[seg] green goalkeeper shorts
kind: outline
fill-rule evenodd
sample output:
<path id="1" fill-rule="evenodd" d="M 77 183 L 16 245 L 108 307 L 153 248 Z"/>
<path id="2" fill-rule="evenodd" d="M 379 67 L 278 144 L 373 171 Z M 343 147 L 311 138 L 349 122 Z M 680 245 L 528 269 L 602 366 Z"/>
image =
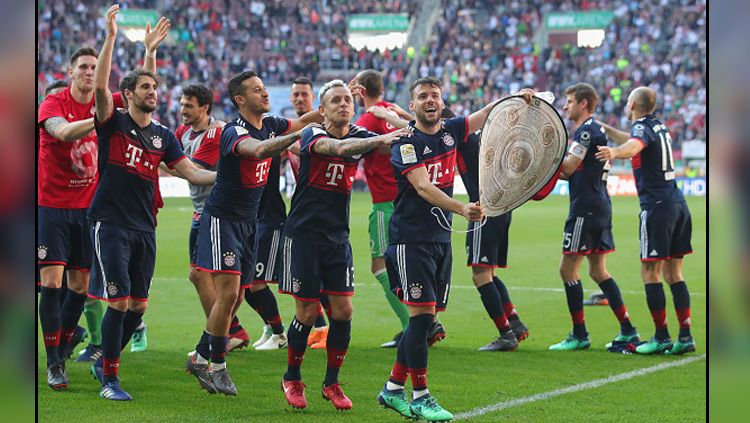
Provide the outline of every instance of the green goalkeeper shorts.
<path id="1" fill-rule="evenodd" d="M 372 258 L 379 258 L 384 256 L 388 243 L 389 236 L 388 235 L 390 218 L 394 210 L 394 202 L 382 202 L 373 204 L 369 217 L 369 230 L 371 253 Z"/>

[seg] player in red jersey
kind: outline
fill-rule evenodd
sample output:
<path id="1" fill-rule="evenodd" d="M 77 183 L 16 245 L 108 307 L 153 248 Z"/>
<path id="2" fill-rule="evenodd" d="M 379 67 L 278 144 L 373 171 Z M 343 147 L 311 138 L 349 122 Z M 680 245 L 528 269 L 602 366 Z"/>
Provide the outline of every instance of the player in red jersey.
<path id="1" fill-rule="evenodd" d="M 45 98 L 40 107 L 38 117 L 40 139 L 38 173 L 37 229 L 38 233 L 37 262 L 40 267 L 40 291 L 39 312 L 47 358 L 47 383 L 54 389 L 67 388 L 68 379 L 64 367 L 65 343 L 73 334 L 85 301 L 92 255 L 92 245 L 87 233 L 88 227 L 85 215 L 94 193 L 97 179 L 97 148 L 93 117 L 94 109 L 93 76 L 97 61 L 97 53 L 92 47 L 82 47 L 71 55 L 68 73 L 71 79 L 71 86 Z M 58 301 L 62 291 L 62 279 L 66 266 L 69 292 L 61 309 Z"/>

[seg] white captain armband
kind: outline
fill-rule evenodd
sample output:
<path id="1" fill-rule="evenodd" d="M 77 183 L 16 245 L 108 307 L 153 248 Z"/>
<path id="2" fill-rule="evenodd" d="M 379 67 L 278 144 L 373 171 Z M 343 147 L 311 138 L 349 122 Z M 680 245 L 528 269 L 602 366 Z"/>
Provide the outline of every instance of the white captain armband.
<path id="1" fill-rule="evenodd" d="M 569 149 L 569 154 L 578 158 L 582 160 L 584 159 L 588 150 L 588 149 L 581 144 L 577 142 L 574 141 L 571 145 Z"/>

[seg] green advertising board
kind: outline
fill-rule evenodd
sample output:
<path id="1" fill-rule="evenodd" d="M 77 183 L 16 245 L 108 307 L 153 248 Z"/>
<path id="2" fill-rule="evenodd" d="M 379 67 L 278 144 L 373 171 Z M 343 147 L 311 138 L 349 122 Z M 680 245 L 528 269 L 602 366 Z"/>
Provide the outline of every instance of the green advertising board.
<path id="1" fill-rule="evenodd" d="M 586 12 L 550 12 L 546 14 L 546 29 L 550 31 L 561 30 L 596 29 L 602 29 L 607 27 L 615 14 L 611 11 L 588 11 Z"/>
<path id="2" fill-rule="evenodd" d="M 353 14 L 348 16 L 348 32 L 404 32 L 408 31 L 409 23 L 407 14 L 401 13 L 399 14 Z"/>
<path id="3" fill-rule="evenodd" d="M 118 14 L 117 19 L 117 24 L 124 27 L 145 27 L 148 22 L 154 25 L 159 21 L 159 14 L 157 10 L 153 9 L 121 9 Z M 106 17 L 107 8 L 102 8 L 101 11 L 102 15 Z"/>

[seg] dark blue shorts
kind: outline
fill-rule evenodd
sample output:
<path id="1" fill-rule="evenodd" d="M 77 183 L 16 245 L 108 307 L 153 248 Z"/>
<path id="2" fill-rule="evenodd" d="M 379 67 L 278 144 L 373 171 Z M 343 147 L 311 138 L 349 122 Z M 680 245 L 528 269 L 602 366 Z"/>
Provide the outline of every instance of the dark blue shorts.
<path id="1" fill-rule="evenodd" d="M 295 299 L 308 302 L 318 302 L 322 292 L 329 295 L 350 296 L 354 294 L 354 272 L 351 245 L 347 243 L 332 245 L 311 243 L 292 239 L 285 236 L 283 246 L 283 272 L 279 288 L 279 292 L 292 295 Z"/>
<path id="2" fill-rule="evenodd" d="M 428 243 L 426 244 L 389 244 L 385 256 L 386 266 L 392 290 L 404 304 L 416 306 L 435 306 L 437 311 L 446 310 L 450 288 L 452 261 L 451 243 Z"/>
<path id="3" fill-rule="evenodd" d="M 258 227 L 258 242 L 257 257 L 255 265 L 255 271 L 253 279 L 254 282 L 273 283 L 278 283 L 282 265 L 281 248 L 283 237 L 281 228 L 263 227 Z"/>
<path id="4" fill-rule="evenodd" d="M 201 214 L 193 213 L 193 218 L 192 218 L 189 236 L 189 251 L 190 267 L 197 267 L 197 257 L 198 237 L 200 228 L 200 224 Z"/>
<path id="5" fill-rule="evenodd" d="M 131 299 L 138 301 L 147 301 L 154 272 L 156 253 L 155 233 L 125 228 L 118 225 L 106 222 L 95 222 L 91 230 L 91 236 L 95 251 L 94 265 L 92 269 L 89 286 L 89 297 L 100 299 L 109 302 Z"/>
<path id="6" fill-rule="evenodd" d="M 256 237 L 256 221 L 239 221 L 215 217 L 204 211 L 201 217 L 198 238 L 196 269 L 214 274 L 232 274 L 240 276 L 240 288 L 246 288 L 251 286 L 257 246 Z"/>
<path id="7" fill-rule="evenodd" d="M 563 237 L 563 246 L 562 250 L 563 254 L 568 255 L 606 254 L 615 251 L 615 246 L 612 232 L 611 215 L 600 217 L 591 215 L 583 216 L 569 215 L 566 221 Z"/>
<path id="8" fill-rule="evenodd" d="M 496 268 L 507 268 L 508 242 L 508 234 L 511 221 L 511 213 L 506 213 L 501 215 L 493 217 L 488 217 L 484 225 L 479 226 L 481 222 L 469 222 L 466 238 L 467 266 L 473 267 Z"/>
<path id="9" fill-rule="evenodd" d="M 652 261 L 665 260 L 673 258 L 681 258 L 685 255 L 692 253 L 691 239 L 692 231 L 691 215 L 685 202 L 678 202 L 669 204 L 661 204 L 641 211 L 640 218 L 640 229 L 639 233 L 641 261 Z"/>
<path id="10" fill-rule="evenodd" d="M 37 262 L 38 266 L 59 265 L 72 269 L 88 271 L 91 267 L 93 255 L 92 241 L 89 232 L 89 222 L 86 217 L 87 209 L 59 209 L 39 206 L 37 210 L 37 231 L 38 235 L 37 256 Z"/>

